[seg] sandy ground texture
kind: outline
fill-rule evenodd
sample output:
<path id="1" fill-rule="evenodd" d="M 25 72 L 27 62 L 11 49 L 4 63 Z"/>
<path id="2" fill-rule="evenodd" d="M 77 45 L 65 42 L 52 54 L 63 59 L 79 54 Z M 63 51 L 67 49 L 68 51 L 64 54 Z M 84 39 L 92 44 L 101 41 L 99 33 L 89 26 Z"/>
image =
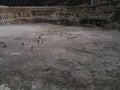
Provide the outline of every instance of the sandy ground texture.
<path id="1" fill-rule="evenodd" d="M 120 31 L 115 31 L 104 30 L 100 28 L 96 27 L 87 27 L 67 26 L 47 24 L 39 24 L 37 25 L 10 25 L 0 26 L 0 90 L 120 90 Z"/>

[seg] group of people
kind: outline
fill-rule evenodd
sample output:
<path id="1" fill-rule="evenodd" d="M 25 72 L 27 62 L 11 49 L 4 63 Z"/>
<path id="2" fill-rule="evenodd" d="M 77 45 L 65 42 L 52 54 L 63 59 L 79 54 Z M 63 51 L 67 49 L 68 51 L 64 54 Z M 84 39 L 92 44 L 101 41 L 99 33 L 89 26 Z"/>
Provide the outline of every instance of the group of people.
<path id="1" fill-rule="evenodd" d="M 37 42 L 39 44 L 40 44 L 40 40 L 43 35 L 42 33 L 41 35 L 39 35 Z M 30 48 L 30 51 L 33 51 L 34 47 L 32 45 Z M 41 41 L 42 45 L 44 41 L 42 39 Z M 22 42 L 22 46 L 24 46 L 24 42 Z"/>
<path id="2" fill-rule="evenodd" d="M 43 44 L 44 41 L 39 39 L 42 39 L 40 38 L 44 35 L 42 34 L 40 35 L 39 36 L 37 42 L 39 44 L 40 44 L 40 40 L 42 44 Z M 33 51 L 34 47 L 32 45 L 30 48 L 30 51 Z M 7 46 L 4 42 L 3 47 L 3 48 L 7 48 Z M 26 44 L 23 42 L 20 44 L 23 46 Z"/>

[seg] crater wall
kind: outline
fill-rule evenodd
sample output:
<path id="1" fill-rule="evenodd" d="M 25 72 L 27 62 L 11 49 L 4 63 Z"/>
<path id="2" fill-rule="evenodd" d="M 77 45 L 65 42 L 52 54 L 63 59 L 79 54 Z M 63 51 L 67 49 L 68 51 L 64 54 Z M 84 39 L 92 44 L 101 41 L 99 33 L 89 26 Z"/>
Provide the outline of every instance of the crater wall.
<path id="1" fill-rule="evenodd" d="M 72 6 L 62 6 L 40 7 L 8 7 L 0 7 L 0 22 L 3 23 L 33 23 L 46 22 L 50 22 L 60 24 L 72 24 L 76 25 L 83 24 L 94 24 L 99 26 L 103 26 L 108 24 L 111 23 L 114 17 L 116 11 L 120 9 L 120 3 L 119 3 L 115 5 L 101 5 L 92 7 L 88 7 Z"/>

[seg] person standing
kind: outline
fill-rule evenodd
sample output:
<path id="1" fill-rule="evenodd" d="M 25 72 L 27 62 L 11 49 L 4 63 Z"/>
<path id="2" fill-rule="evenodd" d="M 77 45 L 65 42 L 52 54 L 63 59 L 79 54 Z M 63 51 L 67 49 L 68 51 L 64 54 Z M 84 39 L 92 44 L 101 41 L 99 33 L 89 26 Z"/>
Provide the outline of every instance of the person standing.
<path id="1" fill-rule="evenodd" d="M 3 47 L 3 48 L 7 48 L 7 46 L 4 42 Z"/>
<path id="2" fill-rule="evenodd" d="M 33 45 L 31 48 L 31 51 L 33 51 Z"/>
<path id="3" fill-rule="evenodd" d="M 40 39 L 41 39 L 41 36 L 37 37 Z"/>
<path id="4" fill-rule="evenodd" d="M 41 43 L 43 44 L 44 41 L 42 39 Z"/>
<path id="5" fill-rule="evenodd" d="M 43 36 L 43 34 L 40 35 Z"/>
<path id="6" fill-rule="evenodd" d="M 22 46 L 24 46 L 24 42 L 22 42 Z"/>
<path id="7" fill-rule="evenodd" d="M 40 40 L 37 41 L 39 45 L 40 41 Z"/>

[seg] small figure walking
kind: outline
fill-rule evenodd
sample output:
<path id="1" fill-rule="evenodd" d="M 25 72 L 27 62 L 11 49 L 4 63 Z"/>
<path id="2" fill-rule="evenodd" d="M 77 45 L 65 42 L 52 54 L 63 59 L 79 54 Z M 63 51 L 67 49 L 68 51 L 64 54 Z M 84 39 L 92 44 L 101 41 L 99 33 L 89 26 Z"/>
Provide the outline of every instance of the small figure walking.
<path id="1" fill-rule="evenodd" d="M 31 48 L 31 51 L 33 51 L 33 45 Z"/>
<path id="2" fill-rule="evenodd" d="M 43 44 L 44 41 L 42 39 L 41 43 Z"/>
<path id="3" fill-rule="evenodd" d="M 41 36 L 37 37 L 40 39 L 41 39 Z"/>
<path id="4" fill-rule="evenodd" d="M 43 36 L 43 34 L 40 35 Z"/>
<path id="5" fill-rule="evenodd" d="M 7 48 L 7 45 L 5 44 L 2 46 L 5 48 Z"/>
<path id="6" fill-rule="evenodd" d="M 22 46 L 24 46 L 24 42 L 22 42 Z"/>
<path id="7" fill-rule="evenodd" d="M 40 43 L 39 39 L 38 41 L 38 45 Z"/>

